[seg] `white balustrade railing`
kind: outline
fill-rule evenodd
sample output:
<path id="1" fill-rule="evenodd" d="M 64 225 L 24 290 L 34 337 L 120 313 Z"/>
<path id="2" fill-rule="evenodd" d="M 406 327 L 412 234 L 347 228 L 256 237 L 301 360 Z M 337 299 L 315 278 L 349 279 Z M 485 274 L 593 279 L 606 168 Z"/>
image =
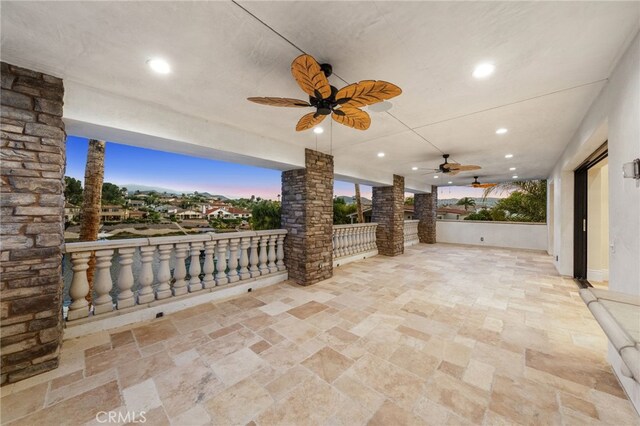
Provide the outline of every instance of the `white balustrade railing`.
<path id="1" fill-rule="evenodd" d="M 333 225 L 333 258 L 336 259 L 352 256 L 377 250 L 376 239 L 376 233 L 377 223 L 364 223 L 360 224 Z"/>
<path id="2" fill-rule="evenodd" d="M 419 243 L 418 228 L 419 220 L 404 220 L 404 246 L 410 246 Z"/>
<path id="3" fill-rule="evenodd" d="M 205 291 L 220 286 L 287 270 L 284 263 L 284 241 L 287 230 L 275 230 L 218 234 L 209 233 L 197 235 L 70 243 L 65 245 L 65 253 L 70 256 L 73 274 L 69 290 L 71 301 L 66 320 L 71 321 L 145 304 L 158 300 Z M 92 253 L 95 253 L 95 266 L 93 282 L 93 306 L 88 301 L 89 285 L 87 274 Z M 119 265 L 116 281 L 112 279 L 111 267 L 115 264 Z"/>

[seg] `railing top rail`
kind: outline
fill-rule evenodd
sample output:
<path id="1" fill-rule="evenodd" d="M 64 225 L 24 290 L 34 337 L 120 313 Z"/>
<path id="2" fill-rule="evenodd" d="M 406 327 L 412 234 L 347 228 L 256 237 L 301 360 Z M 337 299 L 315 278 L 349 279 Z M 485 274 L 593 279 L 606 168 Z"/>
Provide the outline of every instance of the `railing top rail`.
<path id="1" fill-rule="evenodd" d="M 404 220 L 405 223 L 419 223 L 420 221 L 421 220 L 414 219 L 412 220 Z"/>
<path id="2" fill-rule="evenodd" d="M 130 239 L 108 240 L 67 243 L 63 245 L 63 252 L 67 253 L 124 248 L 164 245 L 180 243 L 214 241 L 228 239 L 239 239 L 244 237 L 278 235 L 286 235 L 287 230 L 283 229 L 275 230 L 251 231 L 220 233 L 208 233 L 192 235 L 177 236 L 155 237 Z"/>
<path id="3" fill-rule="evenodd" d="M 377 226 L 378 226 L 378 223 L 372 222 L 368 223 L 359 223 L 351 224 L 337 225 L 333 225 L 334 230 L 335 229 L 342 229 L 358 227 Z"/>

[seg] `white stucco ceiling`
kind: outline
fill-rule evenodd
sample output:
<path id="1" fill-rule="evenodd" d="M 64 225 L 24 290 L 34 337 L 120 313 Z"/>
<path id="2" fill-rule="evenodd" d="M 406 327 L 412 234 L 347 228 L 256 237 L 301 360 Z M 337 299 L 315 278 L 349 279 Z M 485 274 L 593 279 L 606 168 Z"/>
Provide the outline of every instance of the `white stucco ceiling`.
<path id="1" fill-rule="evenodd" d="M 640 2 L 612 2 L 265 2 L 240 2 L 249 11 L 320 61 L 332 63 L 335 73 L 350 82 L 365 79 L 385 79 L 403 87 L 403 95 L 393 100 L 392 114 L 439 148 L 434 148 L 387 113 L 371 112 L 372 127 L 364 133 L 335 124 L 318 138 L 318 149 L 334 152 L 339 177 L 371 183 L 389 183 L 393 173 L 407 176 L 409 189 L 422 190 L 430 183 L 443 183 L 410 168 L 438 166 L 441 152 L 449 152 L 456 161 L 481 165 L 482 181 L 511 179 L 510 167 L 516 167 L 519 178 L 546 178 L 625 47 L 639 27 Z M 116 141 L 278 168 L 302 165 L 303 147 L 315 148 L 315 134 L 294 132 L 295 123 L 305 110 L 264 107 L 245 101 L 248 96 L 305 97 L 290 75 L 290 63 L 300 52 L 232 2 L 1 2 L 2 60 L 63 77 L 68 88 L 65 107 L 69 132 L 87 136 L 118 137 Z M 168 76 L 153 75 L 144 62 L 155 55 L 167 59 L 174 70 Z M 476 63 L 489 60 L 496 65 L 496 73 L 484 81 L 470 76 Z M 473 172 L 446 179 L 458 184 L 470 182 Z M 510 129 L 504 136 L 494 134 L 499 126 Z M 331 83 L 340 88 L 344 83 L 332 76 Z M 376 157 L 378 150 L 387 153 L 383 160 Z M 510 161 L 503 158 L 508 152 L 515 156 Z"/>

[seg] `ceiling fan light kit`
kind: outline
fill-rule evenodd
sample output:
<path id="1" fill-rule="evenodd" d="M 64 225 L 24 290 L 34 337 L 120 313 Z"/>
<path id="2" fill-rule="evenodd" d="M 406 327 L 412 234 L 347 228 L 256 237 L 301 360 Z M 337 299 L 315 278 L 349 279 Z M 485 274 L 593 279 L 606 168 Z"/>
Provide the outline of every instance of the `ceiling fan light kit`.
<path id="1" fill-rule="evenodd" d="M 317 110 L 303 116 L 296 125 L 296 132 L 310 129 L 322 122 L 327 115 L 331 115 L 333 120 L 348 127 L 360 130 L 365 130 L 369 128 L 371 121 L 369 114 L 359 108 L 361 107 L 376 104 L 400 95 L 402 91 L 397 85 L 380 80 L 365 80 L 348 85 L 339 90 L 335 87 L 330 85 L 327 78 L 332 74 L 332 66 L 328 64 L 320 64 L 310 55 L 304 54 L 299 56 L 292 62 L 291 71 L 294 78 L 302 90 L 309 95 L 309 101 L 290 98 L 266 97 L 249 97 L 249 101 L 259 104 L 282 107 L 295 107 L 300 108 L 311 107 Z"/>

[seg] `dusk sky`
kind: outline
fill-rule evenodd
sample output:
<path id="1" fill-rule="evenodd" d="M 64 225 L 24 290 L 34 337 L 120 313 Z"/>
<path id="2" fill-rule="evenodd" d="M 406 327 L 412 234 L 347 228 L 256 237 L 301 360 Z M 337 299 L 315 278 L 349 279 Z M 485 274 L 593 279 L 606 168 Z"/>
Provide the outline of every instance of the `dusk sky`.
<path id="1" fill-rule="evenodd" d="M 153 150 L 108 142 L 106 148 L 104 181 L 124 186 L 133 184 L 166 188 L 182 192 L 205 192 L 233 197 L 247 197 L 254 196 L 275 200 L 281 189 L 281 171 L 255 167 Z M 88 139 L 72 136 L 67 136 L 67 157 L 66 174 L 83 182 L 88 143 Z M 441 187 L 439 191 L 439 198 L 481 197 L 483 190 L 466 187 Z M 334 191 L 336 195 L 354 196 L 354 184 L 335 180 Z M 371 199 L 371 186 L 361 185 L 361 196 Z"/>

